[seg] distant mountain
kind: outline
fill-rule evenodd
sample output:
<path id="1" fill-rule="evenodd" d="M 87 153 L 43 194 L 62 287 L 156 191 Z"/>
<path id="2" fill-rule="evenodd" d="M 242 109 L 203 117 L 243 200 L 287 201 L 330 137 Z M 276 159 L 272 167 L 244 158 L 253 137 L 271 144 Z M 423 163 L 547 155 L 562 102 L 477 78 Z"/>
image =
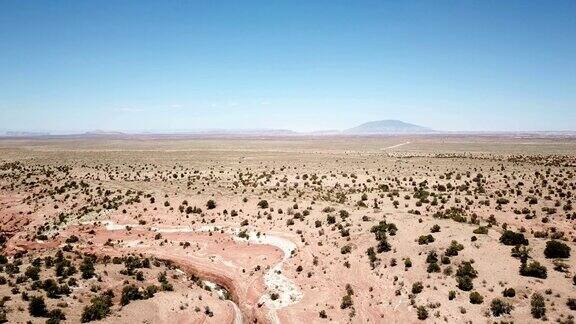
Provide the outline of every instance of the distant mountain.
<path id="1" fill-rule="evenodd" d="M 47 136 L 51 134 L 47 132 L 37 132 L 19 131 L 6 131 L 4 134 L 9 137 L 28 137 L 43 136 Z"/>
<path id="2" fill-rule="evenodd" d="M 291 130 L 281 129 L 206 129 L 204 130 L 199 130 L 184 132 L 182 133 L 194 134 L 217 135 L 256 135 L 254 136 L 261 135 L 293 135 L 298 133 Z"/>
<path id="3" fill-rule="evenodd" d="M 116 131 L 107 131 L 99 130 L 96 130 L 92 131 L 88 131 L 83 133 L 83 135 L 93 136 L 97 136 L 102 135 L 102 136 L 115 135 L 126 135 L 122 132 Z"/>
<path id="4" fill-rule="evenodd" d="M 367 135 L 390 134 L 413 134 L 434 133 L 435 131 L 429 128 L 421 126 L 403 122 L 398 120 L 382 120 L 378 121 L 374 121 L 365 123 L 353 128 L 347 129 L 342 132 L 346 134 L 357 135 Z"/>

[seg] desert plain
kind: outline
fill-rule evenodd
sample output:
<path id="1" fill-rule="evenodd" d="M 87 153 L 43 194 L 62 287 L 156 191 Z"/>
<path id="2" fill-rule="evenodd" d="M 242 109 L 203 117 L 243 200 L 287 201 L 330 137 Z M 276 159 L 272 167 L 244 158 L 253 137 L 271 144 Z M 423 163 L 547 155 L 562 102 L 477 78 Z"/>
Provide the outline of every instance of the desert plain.
<path id="1" fill-rule="evenodd" d="M 573 323 L 576 312 L 576 212 L 573 207 L 576 191 L 576 137 L 553 135 L 441 135 L 349 137 L 227 137 L 143 136 L 80 136 L 37 138 L 0 138 L 0 321 L 14 323 L 72 323 L 98 321 L 110 323 L 537 323 L 542 322 Z"/>

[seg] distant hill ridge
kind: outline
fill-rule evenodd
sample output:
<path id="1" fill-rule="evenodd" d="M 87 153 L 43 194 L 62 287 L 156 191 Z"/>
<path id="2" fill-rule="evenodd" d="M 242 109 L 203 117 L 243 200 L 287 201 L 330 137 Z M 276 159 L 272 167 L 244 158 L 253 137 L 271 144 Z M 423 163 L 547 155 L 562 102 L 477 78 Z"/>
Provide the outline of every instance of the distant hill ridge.
<path id="1" fill-rule="evenodd" d="M 413 124 L 408 123 L 398 120 L 382 120 L 378 121 L 373 121 L 362 124 L 356 127 L 351 128 L 343 131 L 343 133 L 348 134 L 356 134 L 360 135 L 373 134 L 411 134 L 434 133 L 435 131 L 429 128 Z"/>

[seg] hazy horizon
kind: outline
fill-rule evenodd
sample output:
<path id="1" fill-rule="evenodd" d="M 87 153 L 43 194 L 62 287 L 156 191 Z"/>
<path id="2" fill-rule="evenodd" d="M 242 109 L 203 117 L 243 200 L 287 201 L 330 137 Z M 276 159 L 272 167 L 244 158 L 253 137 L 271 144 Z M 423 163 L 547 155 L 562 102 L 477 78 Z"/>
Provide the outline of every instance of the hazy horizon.
<path id="1" fill-rule="evenodd" d="M 369 121 L 395 119 L 443 131 L 576 131 L 576 1 L 397 2 L 365 1 L 215 2 L 211 1 L 171 2 L 126 1 L 121 3 L 75 2 L 6 1 L 0 4 L 0 131 L 79 132 L 98 130 L 127 132 L 162 131 L 169 132 L 214 129 L 282 129 L 304 132 L 347 129 Z"/>

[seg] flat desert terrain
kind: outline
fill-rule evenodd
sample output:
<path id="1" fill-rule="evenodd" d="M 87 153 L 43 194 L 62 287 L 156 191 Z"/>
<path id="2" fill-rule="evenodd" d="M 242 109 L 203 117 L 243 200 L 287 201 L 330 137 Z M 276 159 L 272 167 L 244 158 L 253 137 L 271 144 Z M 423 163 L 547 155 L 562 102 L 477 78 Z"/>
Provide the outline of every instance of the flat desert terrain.
<path id="1" fill-rule="evenodd" d="M 198 138 L 179 136 L 0 138 L 0 321 L 14 323 L 72 323 L 96 321 L 115 323 L 536 323 L 543 321 L 573 324 L 576 307 L 576 139 L 566 136 L 424 136 L 346 137 Z"/>

